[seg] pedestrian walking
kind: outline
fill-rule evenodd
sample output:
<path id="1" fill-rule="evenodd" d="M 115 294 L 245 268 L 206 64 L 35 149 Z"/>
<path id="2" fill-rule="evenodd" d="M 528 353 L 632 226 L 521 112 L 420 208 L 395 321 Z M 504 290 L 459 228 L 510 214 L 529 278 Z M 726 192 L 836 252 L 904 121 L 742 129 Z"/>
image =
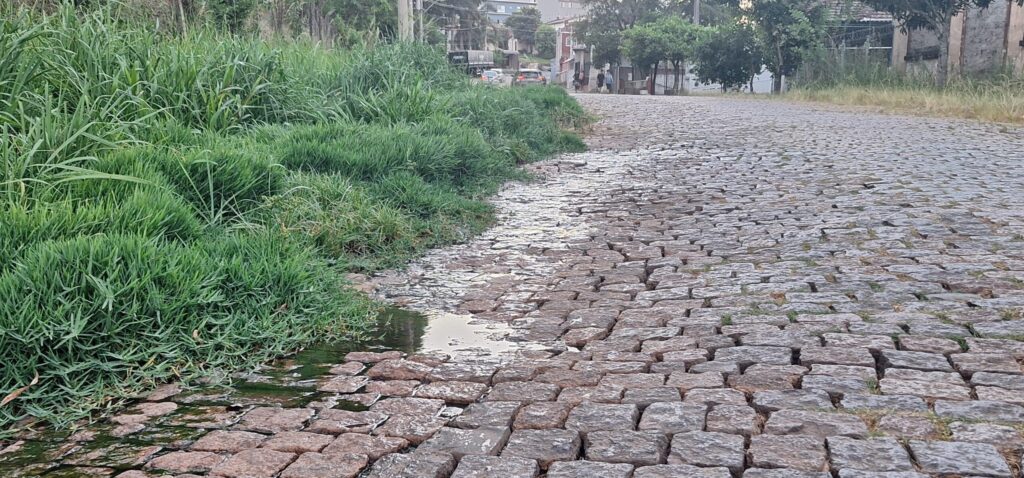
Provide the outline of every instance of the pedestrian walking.
<path id="1" fill-rule="evenodd" d="M 573 82 L 574 92 L 578 92 L 581 86 L 581 76 L 578 70 L 574 74 L 573 78 Z"/>
<path id="2" fill-rule="evenodd" d="M 614 93 L 614 80 L 611 71 L 609 71 L 605 76 L 605 80 L 608 93 Z"/>
<path id="3" fill-rule="evenodd" d="M 605 74 L 603 70 L 599 70 L 598 74 L 597 75 L 597 92 L 600 93 L 605 84 Z"/>

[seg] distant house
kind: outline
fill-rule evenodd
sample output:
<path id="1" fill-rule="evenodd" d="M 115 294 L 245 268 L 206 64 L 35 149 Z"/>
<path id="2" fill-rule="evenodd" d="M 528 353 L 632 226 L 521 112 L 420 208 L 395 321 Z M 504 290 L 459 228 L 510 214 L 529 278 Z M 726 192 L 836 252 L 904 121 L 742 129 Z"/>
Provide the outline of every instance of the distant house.
<path id="1" fill-rule="evenodd" d="M 481 6 L 484 11 L 492 22 L 499 23 L 503 23 L 513 14 L 524 8 L 530 7 L 537 8 L 537 0 L 485 0 Z"/>
<path id="2" fill-rule="evenodd" d="M 569 19 L 579 17 L 585 15 L 587 10 L 583 0 L 536 0 L 537 7 L 541 13 L 543 23 L 564 19 Z"/>

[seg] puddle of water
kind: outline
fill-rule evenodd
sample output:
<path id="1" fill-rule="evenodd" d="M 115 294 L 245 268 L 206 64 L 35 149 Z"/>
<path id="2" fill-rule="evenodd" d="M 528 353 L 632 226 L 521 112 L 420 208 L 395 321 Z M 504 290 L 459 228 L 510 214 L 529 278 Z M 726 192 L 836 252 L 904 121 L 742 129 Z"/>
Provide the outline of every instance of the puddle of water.
<path id="1" fill-rule="evenodd" d="M 527 344 L 505 339 L 513 330 L 505 324 L 472 320 L 472 316 L 446 313 L 426 314 L 399 308 L 387 308 L 380 314 L 375 329 L 366 340 L 315 344 L 291 357 L 258 368 L 253 372 L 236 375 L 230 386 L 210 385 L 197 388 L 175 399 L 181 406 L 176 412 L 152 424 L 143 432 L 122 438 L 108 436 L 108 425 L 89 427 L 99 432 L 96 441 L 78 445 L 63 440 L 67 433 L 51 431 L 23 444 L 21 450 L 0 456 L 0 476 L 20 476 L 45 470 L 54 473 L 75 472 L 58 463 L 66 453 L 73 463 L 74 457 L 91 452 L 100 452 L 108 459 L 95 459 L 99 463 L 119 469 L 131 468 L 128 460 L 109 455 L 108 446 L 119 444 L 132 445 L 124 451 L 129 454 L 139 447 L 165 444 L 169 441 L 194 439 L 201 430 L 185 426 L 195 420 L 212 421 L 227 420 L 226 424 L 247 408 L 253 406 L 278 406 L 301 407 L 316 401 L 333 404 L 333 408 L 356 410 L 365 410 L 367 405 L 331 398 L 332 394 L 316 391 L 317 379 L 328 373 L 330 367 L 342 363 L 346 354 L 353 351 L 381 351 L 398 350 L 408 354 L 423 353 L 444 353 L 456 357 L 472 356 L 476 360 L 501 360 Z"/>

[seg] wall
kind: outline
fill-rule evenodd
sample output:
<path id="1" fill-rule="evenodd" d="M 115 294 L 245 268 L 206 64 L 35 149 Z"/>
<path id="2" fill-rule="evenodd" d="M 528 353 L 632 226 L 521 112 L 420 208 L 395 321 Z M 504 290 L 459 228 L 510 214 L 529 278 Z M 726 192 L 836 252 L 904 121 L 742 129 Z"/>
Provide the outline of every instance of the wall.
<path id="1" fill-rule="evenodd" d="M 1020 43 L 1024 42 L 1024 7 L 1012 3 L 1010 7 L 1010 18 L 1007 39 L 1007 59 L 1014 69 L 1019 74 L 1024 74 L 1024 46 Z"/>
<path id="2" fill-rule="evenodd" d="M 950 74 L 983 74 L 998 71 L 1006 65 L 1019 74 L 1024 74 L 1024 48 L 1021 44 L 1024 39 L 1024 9 L 1013 1 L 993 0 L 987 9 L 972 8 L 952 19 L 949 43 L 950 63 Z M 927 30 L 911 30 L 905 38 L 897 34 L 894 39 L 899 44 L 893 44 L 896 54 L 905 49 L 906 62 L 896 57 L 893 63 L 894 68 L 916 74 L 935 72 L 938 41 L 935 33 Z"/>
<path id="3" fill-rule="evenodd" d="M 1002 0 L 992 2 L 987 9 L 972 8 L 966 14 L 962 46 L 961 67 L 964 72 L 979 73 L 987 73 L 1001 69 L 1004 63 L 1006 48 L 1005 42 L 1009 2 Z"/>

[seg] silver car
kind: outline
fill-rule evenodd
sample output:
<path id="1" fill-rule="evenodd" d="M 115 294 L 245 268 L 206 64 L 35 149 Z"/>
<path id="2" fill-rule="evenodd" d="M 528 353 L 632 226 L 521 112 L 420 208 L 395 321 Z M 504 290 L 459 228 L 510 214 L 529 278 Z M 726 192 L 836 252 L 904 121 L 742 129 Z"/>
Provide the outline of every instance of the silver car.
<path id="1" fill-rule="evenodd" d="M 529 85 L 547 85 L 547 79 L 540 70 L 532 69 L 521 69 L 517 78 L 516 83 L 518 85 L 524 86 Z"/>

